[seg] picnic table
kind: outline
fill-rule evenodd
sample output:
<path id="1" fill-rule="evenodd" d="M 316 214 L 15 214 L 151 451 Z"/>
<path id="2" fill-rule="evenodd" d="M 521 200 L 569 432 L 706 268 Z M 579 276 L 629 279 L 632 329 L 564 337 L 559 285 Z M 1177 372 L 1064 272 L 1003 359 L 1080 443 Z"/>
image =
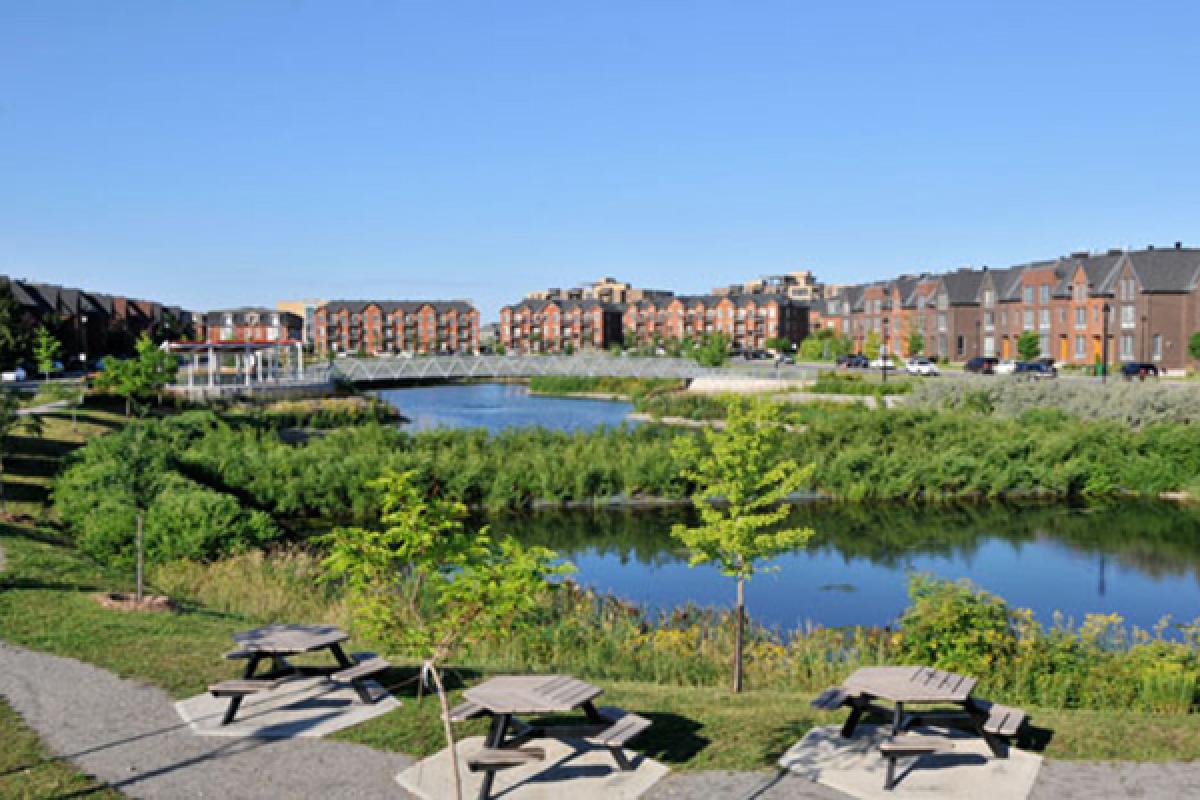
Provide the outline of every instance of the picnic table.
<path id="1" fill-rule="evenodd" d="M 340 645 L 349 638 L 345 631 L 333 625 L 275 624 L 232 634 L 236 648 L 224 656 L 228 659 L 246 659 L 246 665 L 241 680 L 224 681 L 209 687 L 214 696 L 231 698 L 222 725 L 232 723 L 245 695 L 276 688 L 284 679 L 294 675 L 324 675 L 341 682 L 349 682 L 364 703 L 373 703 L 374 699 L 364 684 L 366 678 L 384 671 L 390 666 L 386 660 L 367 653 L 347 655 Z M 336 663 L 329 666 L 293 666 L 286 657 L 328 649 Z M 258 674 L 259 665 L 269 660 L 272 668 L 262 674 Z"/>
<path id="2" fill-rule="evenodd" d="M 626 743 L 651 725 L 650 721 L 616 708 L 597 709 L 593 702 L 604 692 L 601 688 L 567 675 L 525 675 L 495 677 L 464 692 L 465 701 L 450 712 L 450 720 L 457 721 L 488 715 L 491 720 L 483 748 L 468 760 L 471 770 L 485 773 L 478 797 L 482 800 L 489 800 L 496 771 L 545 758 L 544 750 L 520 746 L 534 737 L 582 738 L 609 749 L 619 770 L 633 769 L 623 750 Z M 518 715 L 568 713 L 576 709 L 581 709 L 587 720 L 585 725 L 532 725 L 520 719 Z"/>

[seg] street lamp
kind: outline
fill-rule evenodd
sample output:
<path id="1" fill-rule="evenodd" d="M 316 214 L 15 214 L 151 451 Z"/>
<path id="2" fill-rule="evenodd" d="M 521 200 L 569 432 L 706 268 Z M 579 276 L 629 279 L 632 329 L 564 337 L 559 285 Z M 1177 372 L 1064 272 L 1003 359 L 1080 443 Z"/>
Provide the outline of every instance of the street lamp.
<path id="1" fill-rule="evenodd" d="M 888 317 L 884 317 L 882 321 L 883 339 L 881 350 L 881 361 L 882 383 L 886 384 L 887 380 L 887 369 L 889 361 L 889 321 Z"/>
<path id="2" fill-rule="evenodd" d="M 84 313 L 81 317 L 82 327 L 81 331 L 82 335 L 82 348 L 83 352 L 80 355 L 80 359 L 86 369 L 88 359 L 87 330 L 88 316 Z"/>
<path id="3" fill-rule="evenodd" d="M 1142 314 L 1141 321 L 1142 326 L 1141 331 L 1141 346 L 1142 358 L 1141 360 L 1143 363 L 1147 361 L 1147 327 L 1148 318 L 1146 314 Z"/>
<path id="4" fill-rule="evenodd" d="M 1108 342 L 1109 336 L 1108 332 L 1109 316 L 1111 309 L 1109 304 L 1105 302 L 1102 307 L 1102 363 L 1101 367 L 1102 383 L 1106 383 L 1108 367 Z"/>

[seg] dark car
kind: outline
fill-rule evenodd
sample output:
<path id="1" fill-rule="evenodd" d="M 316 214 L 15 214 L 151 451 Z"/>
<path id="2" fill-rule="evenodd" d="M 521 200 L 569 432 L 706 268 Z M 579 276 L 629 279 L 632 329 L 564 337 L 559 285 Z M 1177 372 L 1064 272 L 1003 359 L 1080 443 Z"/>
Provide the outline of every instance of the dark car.
<path id="1" fill-rule="evenodd" d="M 865 369 L 869 367 L 869 360 L 862 354 L 851 354 L 842 356 L 837 359 L 837 365 L 848 368 L 860 368 Z"/>
<path id="2" fill-rule="evenodd" d="M 994 374 L 994 369 L 999 362 L 997 358 L 993 357 L 980 357 L 970 358 L 964 365 L 964 371 L 980 374 Z"/>
<path id="3" fill-rule="evenodd" d="M 1143 380 L 1147 377 L 1158 377 L 1160 373 L 1157 364 L 1146 362 L 1128 362 L 1121 365 L 1120 373 L 1127 381 L 1136 378 Z"/>
<path id="4" fill-rule="evenodd" d="M 1014 370 L 1014 376 L 1037 379 L 1052 378 L 1056 377 L 1057 371 L 1052 365 L 1048 365 L 1043 361 L 1036 361 L 1032 362 L 1016 362 Z"/>

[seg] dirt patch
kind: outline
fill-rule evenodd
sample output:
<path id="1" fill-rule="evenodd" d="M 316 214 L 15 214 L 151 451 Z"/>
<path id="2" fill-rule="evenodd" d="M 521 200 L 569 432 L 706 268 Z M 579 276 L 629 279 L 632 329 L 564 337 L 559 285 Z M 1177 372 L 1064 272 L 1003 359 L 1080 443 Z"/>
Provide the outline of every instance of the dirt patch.
<path id="1" fill-rule="evenodd" d="M 144 595 L 141 601 L 137 600 L 134 594 L 118 592 L 101 592 L 93 595 L 93 599 L 105 608 L 113 610 L 148 612 L 171 612 L 179 610 L 177 604 L 168 597 L 163 595 Z"/>

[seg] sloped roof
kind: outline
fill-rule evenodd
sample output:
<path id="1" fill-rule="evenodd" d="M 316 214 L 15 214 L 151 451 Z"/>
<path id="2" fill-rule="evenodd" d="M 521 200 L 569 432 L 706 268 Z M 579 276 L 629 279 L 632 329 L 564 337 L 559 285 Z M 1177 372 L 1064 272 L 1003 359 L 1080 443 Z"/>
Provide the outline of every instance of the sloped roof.
<path id="1" fill-rule="evenodd" d="M 950 305 L 972 304 L 978 302 L 979 292 L 983 282 L 984 271 L 964 268 L 953 272 L 945 273 L 941 277 L 946 289 Z"/>
<path id="2" fill-rule="evenodd" d="M 386 301 L 364 300 L 339 300 L 324 303 L 323 307 L 330 311 L 340 311 L 344 309 L 352 313 L 360 313 L 369 306 L 379 307 L 384 313 L 391 313 L 396 311 L 415 312 L 427 306 L 431 307 L 436 311 L 442 311 L 455 310 L 461 312 L 468 312 L 475 309 L 469 302 L 460 300 L 446 301 L 435 300 L 429 301 Z"/>
<path id="3" fill-rule="evenodd" d="M 1196 288 L 1200 269 L 1200 249 L 1189 248 L 1181 249 L 1161 249 L 1133 251 L 1129 253 L 1131 265 L 1143 291 L 1169 293 L 1186 292 Z"/>

